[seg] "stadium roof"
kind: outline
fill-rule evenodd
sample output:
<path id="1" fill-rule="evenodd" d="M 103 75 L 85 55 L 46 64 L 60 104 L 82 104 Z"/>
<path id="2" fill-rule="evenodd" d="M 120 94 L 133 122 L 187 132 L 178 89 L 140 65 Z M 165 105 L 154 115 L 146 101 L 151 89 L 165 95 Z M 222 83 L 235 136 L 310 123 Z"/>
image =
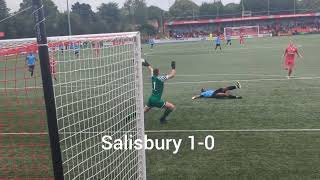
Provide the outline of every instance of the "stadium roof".
<path id="1" fill-rule="evenodd" d="M 281 15 L 276 15 L 264 16 L 246 17 L 231 18 L 213 19 L 197 20 L 173 21 L 165 22 L 165 26 L 186 25 L 201 24 L 209 24 L 227 22 L 248 21 L 255 20 L 259 20 L 278 19 L 294 18 L 303 17 L 315 17 L 320 16 L 320 13 L 308 13 L 306 14 L 299 14 Z"/>

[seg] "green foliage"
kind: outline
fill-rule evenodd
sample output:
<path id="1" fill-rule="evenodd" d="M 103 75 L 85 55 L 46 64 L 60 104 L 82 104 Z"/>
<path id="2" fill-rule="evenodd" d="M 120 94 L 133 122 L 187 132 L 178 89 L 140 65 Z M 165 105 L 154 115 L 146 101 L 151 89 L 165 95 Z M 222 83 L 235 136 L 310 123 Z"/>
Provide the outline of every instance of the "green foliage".
<path id="1" fill-rule="evenodd" d="M 230 3 L 228 4 L 227 4 L 223 7 L 224 13 L 227 16 L 231 16 L 240 15 L 241 13 L 241 7 L 238 5 L 240 4 Z"/>
<path id="2" fill-rule="evenodd" d="M 298 9 L 301 9 L 299 10 L 303 12 L 306 11 L 313 11 L 320 12 L 320 0 L 300 0 L 302 1 L 297 1 L 298 7 Z"/>
<path id="3" fill-rule="evenodd" d="M 105 27 L 107 31 L 105 32 L 116 32 L 120 30 L 120 23 L 119 23 L 121 20 L 121 13 L 117 3 L 110 3 L 106 4 L 104 3 L 99 7 L 98 8 L 98 17 L 102 27 Z"/>
<path id="4" fill-rule="evenodd" d="M 161 29 L 164 21 L 180 19 L 199 19 L 221 17 L 237 17 L 241 15 L 242 9 L 241 4 L 231 3 L 224 5 L 220 2 L 210 3 L 203 3 L 200 7 L 191 0 L 176 0 L 174 4 L 169 8 L 169 11 L 165 11 L 155 6 L 147 7 L 145 0 L 126 0 L 123 7 L 120 9 L 117 2 L 104 3 L 100 5 L 95 13 L 89 4 L 77 2 L 71 6 L 71 18 L 72 34 L 85 34 L 130 31 L 134 31 L 143 28 L 146 34 L 153 34 L 153 29 L 145 26 L 150 21 L 157 21 Z M 6 38 L 17 38 L 34 37 L 34 24 L 32 14 L 32 8 L 10 19 L 0 23 L 0 31 L 6 32 Z M 59 12 L 57 7 L 52 0 L 43 0 L 46 19 L 46 27 L 48 36 L 64 35 L 68 35 L 68 21 L 66 12 Z M 245 10 L 252 11 L 254 15 L 268 15 L 268 0 L 243 0 Z M 270 7 L 271 14 L 293 13 L 294 4 L 294 0 L 270 0 L 269 8 Z M 320 12 L 320 0 L 296 0 L 296 12 Z M 0 0 L 0 20 L 10 15 L 5 0 Z M 20 11 L 32 6 L 32 0 L 23 0 L 20 5 Z"/>
<path id="5" fill-rule="evenodd" d="M 124 7 L 123 7 L 127 16 L 130 20 L 131 24 L 145 24 L 147 20 L 148 14 L 147 15 L 148 11 L 147 6 L 145 2 L 145 0 L 126 0 L 125 4 L 124 2 Z"/>
<path id="6" fill-rule="evenodd" d="M 216 17 L 222 14 L 223 14 L 224 8 L 222 3 L 221 2 L 218 2 L 214 3 L 204 3 L 200 6 L 199 10 L 200 18 L 211 18 Z"/>
<path id="7" fill-rule="evenodd" d="M 145 25 L 141 25 L 139 28 L 139 30 L 143 36 L 152 36 L 156 35 L 157 31 L 155 27 L 151 25 L 147 24 L 143 24 Z"/>
<path id="8" fill-rule="evenodd" d="M 199 6 L 192 1 L 190 0 L 176 0 L 174 4 L 170 7 L 169 11 L 171 16 L 176 18 L 191 19 L 196 17 L 199 13 Z"/>
<path id="9" fill-rule="evenodd" d="M 5 0 L 0 0 L 0 20 L 1 20 L 9 16 L 9 11 L 6 4 Z M 2 22 L 4 23 L 0 23 L 0 32 L 6 31 L 7 29 L 8 23 L 6 22 Z"/>

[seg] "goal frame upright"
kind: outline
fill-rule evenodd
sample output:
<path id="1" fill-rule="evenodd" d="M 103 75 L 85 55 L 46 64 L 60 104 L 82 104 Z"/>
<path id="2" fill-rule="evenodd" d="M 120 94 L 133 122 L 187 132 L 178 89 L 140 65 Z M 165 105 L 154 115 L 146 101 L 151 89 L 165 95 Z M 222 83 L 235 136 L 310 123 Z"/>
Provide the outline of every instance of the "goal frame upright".
<path id="1" fill-rule="evenodd" d="M 138 78 L 139 86 L 139 88 L 137 92 L 137 104 L 140 104 L 140 107 L 143 107 L 144 106 L 143 101 L 143 78 L 142 71 L 141 52 L 141 39 L 140 32 L 136 32 L 137 34 L 137 36 L 135 44 L 135 50 L 136 48 L 135 54 L 135 58 L 140 60 L 135 62 L 138 69 L 136 69 L 136 78 Z M 144 112 L 143 108 L 141 108 L 140 111 L 137 124 L 138 130 L 138 137 L 143 143 L 144 145 L 144 137 L 145 133 L 144 128 Z M 146 180 L 146 164 L 145 149 L 143 148 L 137 153 L 139 154 L 140 162 L 140 169 L 139 173 L 143 180 Z"/>
<path id="2" fill-rule="evenodd" d="M 57 180 L 64 180 L 63 168 L 62 159 L 61 148 L 59 136 L 57 117 L 55 101 L 53 83 L 49 67 L 50 67 L 49 60 L 49 53 L 47 37 L 45 27 L 45 20 L 42 0 L 32 0 L 33 18 L 34 18 L 36 38 L 37 40 L 41 71 L 41 75 L 43 84 L 43 90 L 46 109 L 48 130 L 49 131 L 49 135 L 51 154 L 52 163 L 54 178 Z"/>

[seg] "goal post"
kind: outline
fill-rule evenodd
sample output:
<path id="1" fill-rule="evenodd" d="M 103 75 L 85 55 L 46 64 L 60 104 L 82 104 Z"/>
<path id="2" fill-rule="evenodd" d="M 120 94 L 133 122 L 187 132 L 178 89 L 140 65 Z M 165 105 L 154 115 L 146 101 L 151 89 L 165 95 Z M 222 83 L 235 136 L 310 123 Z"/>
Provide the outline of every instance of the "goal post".
<path id="1" fill-rule="evenodd" d="M 70 179 L 146 179 L 145 154 L 144 150 L 127 149 L 119 150 L 112 149 L 108 150 L 102 149 L 102 137 L 106 135 L 110 136 L 114 139 L 124 139 L 125 136 L 132 136 L 133 141 L 139 139 L 144 140 L 143 84 L 142 79 L 141 46 L 140 32 L 127 33 L 99 34 L 49 38 L 49 47 L 51 55 L 57 62 L 55 73 L 57 80 L 54 80 L 54 90 L 59 131 L 61 145 L 65 178 Z M 62 43 L 64 47 L 59 48 Z"/>
<path id="2" fill-rule="evenodd" d="M 57 115 L 55 106 L 53 84 L 50 71 L 48 45 L 46 32 L 45 27 L 45 20 L 43 8 L 42 0 L 32 0 L 33 16 L 34 19 L 36 36 L 38 49 L 40 63 L 40 67 L 42 76 L 43 90 L 45 104 L 47 117 L 47 123 L 49 135 L 49 140 L 50 144 L 53 173 L 55 179 L 64 180 L 62 163 L 61 150 L 59 138 L 59 133 L 57 119 Z"/>
<path id="3" fill-rule="evenodd" d="M 51 111 L 55 113 L 58 136 L 59 147 L 61 151 L 61 163 L 63 171 L 63 179 L 127 179 L 146 180 L 146 174 L 145 150 L 127 149 L 117 150 L 113 148 L 109 150 L 102 149 L 102 137 L 106 135 L 110 136 L 114 139 L 123 139 L 126 135 L 131 137 L 133 141 L 139 139 L 144 140 L 143 86 L 142 78 L 141 43 L 139 32 L 99 34 L 47 38 L 47 42 L 38 42 L 39 46 L 48 49 L 47 57 L 37 60 L 34 69 L 34 75 L 30 76 L 30 69 L 26 61 L 27 54 L 31 52 L 37 57 L 42 56 L 35 39 L 4 40 L 0 42 L 0 86 L 1 102 L 7 102 L 7 108 L 5 112 L 0 110 L 0 137 L 7 140 L 0 142 L 2 158 L 8 166 L 2 171 L 0 178 L 33 179 L 41 179 L 52 178 L 54 174 L 50 162 L 50 156 L 49 140 L 46 117 L 44 94 L 42 86 L 51 86 L 53 93 L 53 99 L 49 102 Z M 40 79 L 50 77 L 51 85 Z M 19 152 L 19 156 L 12 156 L 12 153 Z M 44 73 L 41 66 L 46 66 Z M 26 137 L 31 137 L 23 141 Z"/>
<path id="4" fill-rule="evenodd" d="M 232 38 L 236 39 L 240 37 L 242 35 L 248 38 L 250 38 L 259 37 L 260 33 L 260 27 L 258 26 L 240 26 L 238 27 L 225 27 L 224 30 L 224 36 L 230 36 Z"/>

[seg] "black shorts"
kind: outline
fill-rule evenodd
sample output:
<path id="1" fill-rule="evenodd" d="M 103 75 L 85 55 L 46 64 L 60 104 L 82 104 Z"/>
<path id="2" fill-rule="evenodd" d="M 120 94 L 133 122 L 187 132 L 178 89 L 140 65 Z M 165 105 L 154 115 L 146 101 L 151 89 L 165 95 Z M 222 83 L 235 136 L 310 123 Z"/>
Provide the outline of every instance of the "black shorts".
<path id="1" fill-rule="evenodd" d="M 35 65 L 28 65 L 29 69 L 29 71 L 33 71 L 35 67 Z"/>
<path id="2" fill-rule="evenodd" d="M 213 98 L 219 93 L 225 93 L 224 89 L 222 88 L 217 89 L 215 92 L 214 92 L 212 96 Z"/>
<path id="3" fill-rule="evenodd" d="M 221 44 L 216 44 L 216 47 L 221 47 Z"/>

